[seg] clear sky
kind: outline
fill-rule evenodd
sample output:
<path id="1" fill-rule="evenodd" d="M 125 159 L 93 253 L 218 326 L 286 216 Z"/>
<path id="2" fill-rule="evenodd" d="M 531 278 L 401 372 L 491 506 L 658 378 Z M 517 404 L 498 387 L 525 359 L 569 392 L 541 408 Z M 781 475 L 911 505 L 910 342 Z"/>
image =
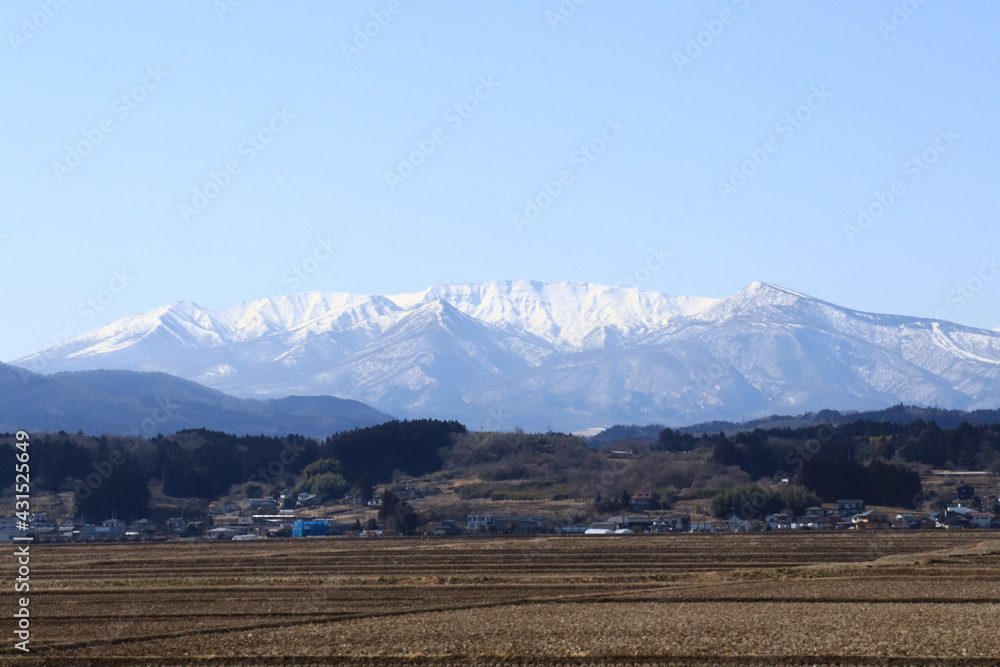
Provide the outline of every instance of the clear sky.
<path id="1" fill-rule="evenodd" d="M 997 104 L 1000 81 L 1000 3 L 906 0 L 804 3 L 718 0 L 698 2 L 413 2 L 405 0 L 352 2 L 5 0 L 0 7 L 4 43 L 0 49 L 0 254 L 4 275 L 0 360 L 8 361 L 47 347 L 58 337 L 185 299 L 216 309 L 273 294 L 310 290 L 389 294 L 421 290 L 433 284 L 524 278 L 626 284 L 677 295 L 726 296 L 759 279 L 856 309 L 946 319 L 978 327 L 1000 327 L 1000 255 Z"/>

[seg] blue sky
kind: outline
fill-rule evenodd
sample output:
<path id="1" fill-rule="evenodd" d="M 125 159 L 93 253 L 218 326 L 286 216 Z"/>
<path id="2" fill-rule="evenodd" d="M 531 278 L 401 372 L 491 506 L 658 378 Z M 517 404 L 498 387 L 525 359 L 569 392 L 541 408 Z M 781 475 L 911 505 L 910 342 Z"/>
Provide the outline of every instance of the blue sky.
<path id="1" fill-rule="evenodd" d="M 5 362 L 51 345 L 53 340 L 183 299 L 216 309 L 268 295 L 309 290 L 384 293 L 416 291 L 437 283 L 523 278 L 625 284 L 678 295 L 725 296 L 761 279 L 859 310 L 935 317 L 987 328 L 1000 327 L 1000 297 L 997 175 L 1000 5 L 994 3 L 892 2 L 581 2 L 275 2 L 226 0 L 176 3 L 9 0 L 0 7 L 0 80 L 6 99 L 0 110 L 0 256 L 6 271 L 0 357 Z"/>

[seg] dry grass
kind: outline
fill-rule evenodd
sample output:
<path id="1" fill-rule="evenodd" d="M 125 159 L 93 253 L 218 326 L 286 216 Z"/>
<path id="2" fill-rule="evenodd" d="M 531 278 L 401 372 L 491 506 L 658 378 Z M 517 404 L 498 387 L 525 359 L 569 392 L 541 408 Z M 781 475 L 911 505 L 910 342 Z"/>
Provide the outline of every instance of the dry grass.
<path id="1" fill-rule="evenodd" d="M 33 660 L 45 663 L 76 660 L 233 664 L 510 664 L 855 664 L 990 664 L 1000 653 L 1000 543 L 982 532 L 679 535 L 624 538 L 574 538 L 387 540 L 330 539 L 141 545 L 35 545 L 32 558 Z"/>

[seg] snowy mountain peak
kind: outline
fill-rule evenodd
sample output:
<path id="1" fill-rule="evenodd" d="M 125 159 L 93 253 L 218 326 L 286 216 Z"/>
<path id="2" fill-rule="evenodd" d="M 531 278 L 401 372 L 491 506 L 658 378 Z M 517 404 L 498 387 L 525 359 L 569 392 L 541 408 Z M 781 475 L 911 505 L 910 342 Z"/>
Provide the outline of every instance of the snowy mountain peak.
<path id="1" fill-rule="evenodd" d="M 796 306 L 801 301 L 815 301 L 810 297 L 785 288 L 757 281 L 728 297 L 715 301 L 697 314 L 697 320 L 720 322 L 736 317 L 756 317 L 763 312 L 777 312 L 774 310 Z"/>
<path id="2" fill-rule="evenodd" d="M 792 305 L 802 299 L 812 299 L 804 294 L 786 288 L 763 282 L 755 281 L 730 297 L 725 301 L 741 302 L 747 307 L 776 306 L 785 306 Z"/>

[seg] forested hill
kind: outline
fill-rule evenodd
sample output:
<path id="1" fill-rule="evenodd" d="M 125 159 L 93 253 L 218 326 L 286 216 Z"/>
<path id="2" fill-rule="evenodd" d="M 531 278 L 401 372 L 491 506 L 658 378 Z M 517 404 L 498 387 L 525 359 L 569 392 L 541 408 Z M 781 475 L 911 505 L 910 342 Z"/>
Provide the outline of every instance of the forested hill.
<path id="1" fill-rule="evenodd" d="M 796 415 L 773 415 L 743 422 L 711 421 L 673 429 L 678 432 L 696 435 L 715 434 L 721 431 L 731 434 L 759 429 L 815 427 L 822 424 L 837 425 L 862 421 L 908 424 L 919 419 L 925 422 L 933 421 L 941 428 L 956 428 L 963 422 L 975 425 L 1000 423 L 1000 410 L 984 410 L 966 411 L 904 405 L 900 404 L 885 409 L 861 412 L 843 412 L 835 410 L 824 410 Z M 614 442 L 629 441 L 652 443 L 657 440 L 664 425 L 619 425 L 608 428 L 598 434 L 587 439 L 590 446 L 597 447 Z"/>

